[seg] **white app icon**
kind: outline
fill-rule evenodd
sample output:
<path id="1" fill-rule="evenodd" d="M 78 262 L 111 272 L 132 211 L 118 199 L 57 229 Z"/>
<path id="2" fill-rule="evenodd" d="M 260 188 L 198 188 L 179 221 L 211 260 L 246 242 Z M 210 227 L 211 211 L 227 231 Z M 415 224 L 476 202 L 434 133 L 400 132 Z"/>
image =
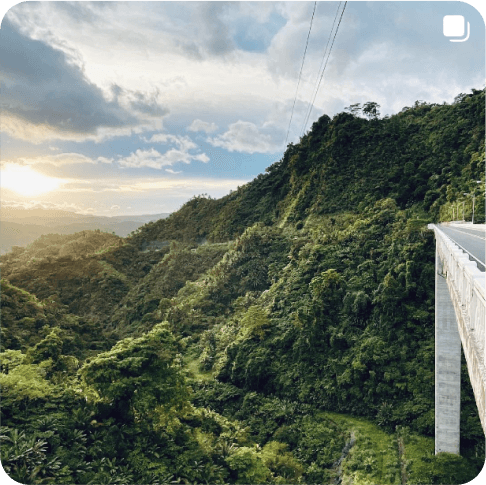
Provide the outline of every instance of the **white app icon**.
<path id="1" fill-rule="evenodd" d="M 466 22 L 465 18 L 461 15 L 447 15 L 443 17 L 443 32 L 444 36 L 449 37 L 456 37 L 454 38 L 448 39 L 452 42 L 463 42 L 468 40 L 470 32 L 470 25 L 467 21 L 467 33 L 465 37 L 464 37 L 466 29 Z"/>

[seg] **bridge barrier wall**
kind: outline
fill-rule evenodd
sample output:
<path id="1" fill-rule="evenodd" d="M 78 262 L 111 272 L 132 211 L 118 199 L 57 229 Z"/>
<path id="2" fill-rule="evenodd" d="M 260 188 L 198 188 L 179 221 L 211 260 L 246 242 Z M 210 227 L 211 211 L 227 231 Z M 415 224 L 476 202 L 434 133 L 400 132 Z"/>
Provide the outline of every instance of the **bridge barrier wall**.
<path id="1" fill-rule="evenodd" d="M 485 273 L 478 269 L 476 262 L 470 261 L 468 255 L 462 250 L 434 224 L 430 224 L 428 229 L 433 229 L 435 233 L 437 251 L 441 260 L 456 316 L 460 336 L 476 401 L 483 430 L 486 434 L 486 405 L 485 396 L 486 384 L 485 339 L 486 301 L 485 297 L 486 283 Z"/>

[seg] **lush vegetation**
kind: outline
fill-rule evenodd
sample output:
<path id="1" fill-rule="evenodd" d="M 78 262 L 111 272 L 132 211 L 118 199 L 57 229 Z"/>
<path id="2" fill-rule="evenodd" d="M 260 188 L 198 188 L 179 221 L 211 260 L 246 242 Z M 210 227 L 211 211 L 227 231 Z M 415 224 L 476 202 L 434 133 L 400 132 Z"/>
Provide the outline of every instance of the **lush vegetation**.
<path id="1" fill-rule="evenodd" d="M 377 103 L 352 106 L 332 119 L 323 115 L 297 145 L 290 145 L 281 160 L 248 184 L 220 200 L 197 196 L 168 218 L 145 225 L 126 239 L 92 230 L 66 236 L 48 235 L 2 256 L 2 335 L 1 347 L 2 425 L 0 432 L 2 463 L 9 476 L 22 483 L 102 484 L 223 483 L 323 483 L 387 484 L 464 483 L 475 477 L 484 463 L 484 437 L 464 362 L 462 387 L 461 456 L 434 453 L 434 241 L 426 223 L 451 219 L 459 204 L 470 219 L 474 194 L 476 223 L 484 220 L 484 90 L 459 95 L 452 105 L 431 105 L 421 101 L 393 116 L 379 119 Z"/>

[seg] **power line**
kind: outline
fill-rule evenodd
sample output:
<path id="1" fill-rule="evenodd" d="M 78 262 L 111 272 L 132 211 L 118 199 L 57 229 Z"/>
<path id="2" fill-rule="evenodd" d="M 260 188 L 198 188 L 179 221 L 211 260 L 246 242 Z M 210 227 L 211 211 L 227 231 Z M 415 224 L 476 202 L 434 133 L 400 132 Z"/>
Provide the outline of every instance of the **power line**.
<path id="1" fill-rule="evenodd" d="M 285 147 L 287 146 L 287 142 L 289 134 L 291 124 L 294 110 L 298 91 L 300 83 L 307 49 L 310 35 L 312 27 L 314 15 L 316 9 L 317 1 L 315 1 L 311 19 L 310 24 L 309 30 L 307 38 L 302 62 L 298 81 L 295 95 L 292 108 L 291 115 L 287 132 L 285 143 Z"/>
<path id="2" fill-rule="evenodd" d="M 323 54 L 320 66 L 317 75 L 314 88 L 314 97 L 312 103 L 310 101 L 309 103 L 301 130 L 301 137 L 304 133 L 304 131 L 309 118 L 310 114 L 312 110 L 313 104 L 319 84 L 320 76 L 319 72 L 323 71 L 323 68 L 328 50 L 328 48 L 336 22 L 342 2 L 340 1 L 336 10 L 335 16 L 333 22 L 326 45 Z"/>
<path id="3" fill-rule="evenodd" d="M 336 36 L 347 4 L 347 1 L 345 1 L 344 6 L 342 10 L 338 25 L 334 34 L 333 40 L 326 59 L 325 64 L 323 68 L 311 103 L 309 107 L 303 127 L 301 135 L 302 136 L 304 135 L 307 124 L 314 105 L 315 100 L 328 62 Z M 331 30 L 321 64 L 321 68 L 324 60 L 329 42 L 339 10 L 339 8 L 342 2 L 339 3 Z"/>

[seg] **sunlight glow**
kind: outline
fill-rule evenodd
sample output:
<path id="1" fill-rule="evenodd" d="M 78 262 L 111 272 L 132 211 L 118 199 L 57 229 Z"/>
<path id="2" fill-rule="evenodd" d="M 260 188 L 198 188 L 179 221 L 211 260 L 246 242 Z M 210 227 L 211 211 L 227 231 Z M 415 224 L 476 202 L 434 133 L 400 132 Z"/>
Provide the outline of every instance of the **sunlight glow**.
<path id="1" fill-rule="evenodd" d="M 43 175 L 31 169 L 31 166 L 19 166 L 10 164 L 0 170 L 0 187 L 3 189 L 8 189 L 13 191 L 22 196 L 35 196 L 55 190 L 63 183 L 63 180 Z"/>

